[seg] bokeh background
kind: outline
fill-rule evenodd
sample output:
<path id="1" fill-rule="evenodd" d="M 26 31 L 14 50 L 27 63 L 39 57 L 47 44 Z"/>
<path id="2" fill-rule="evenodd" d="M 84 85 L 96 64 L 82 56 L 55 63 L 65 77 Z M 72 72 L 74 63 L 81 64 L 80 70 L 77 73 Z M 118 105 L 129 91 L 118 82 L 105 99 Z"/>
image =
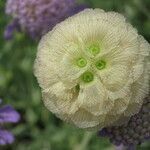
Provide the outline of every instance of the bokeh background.
<path id="1" fill-rule="evenodd" d="M 11 18 L 5 14 L 5 0 L 0 0 L 0 98 L 3 99 L 3 103 L 13 105 L 17 111 L 21 114 L 21 121 L 17 124 L 8 126 L 15 135 L 16 139 L 14 143 L 10 145 L 0 147 L 0 150 L 113 150 L 114 146 L 110 144 L 108 140 L 104 138 L 99 138 L 96 132 L 87 132 L 76 128 L 63 122 L 57 118 L 45 108 L 42 102 L 41 97 L 40 89 L 35 78 L 33 74 L 33 65 L 36 54 L 37 49 L 38 41 L 32 39 L 24 33 L 15 33 L 13 40 L 5 40 L 3 36 L 5 28 Z M 150 43 L 150 0 L 83 0 L 78 2 L 86 3 L 88 7 L 97 8 L 101 8 L 105 10 L 111 10 L 119 12 L 126 16 L 129 21 L 133 26 L 137 28 L 140 34 L 142 34 Z M 147 142 L 137 149 L 141 150 L 150 150 L 150 144 Z"/>

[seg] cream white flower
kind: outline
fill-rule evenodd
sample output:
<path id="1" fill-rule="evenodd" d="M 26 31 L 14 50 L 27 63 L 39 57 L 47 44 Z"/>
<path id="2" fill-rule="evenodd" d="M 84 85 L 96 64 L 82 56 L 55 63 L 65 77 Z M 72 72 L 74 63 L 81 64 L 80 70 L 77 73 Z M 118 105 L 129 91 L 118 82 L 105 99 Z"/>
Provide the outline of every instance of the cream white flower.
<path id="1" fill-rule="evenodd" d="M 35 74 L 42 89 L 43 100 L 46 107 L 58 117 L 66 121 L 75 125 L 80 128 L 89 129 L 101 128 L 105 126 L 116 124 L 120 125 L 122 121 L 127 119 L 132 115 L 138 112 L 143 102 L 143 98 L 145 98 L 149 92 L 150 68 L 150 45 L 146 42 L 142 36 L 138 35 L 137 31 L 128 23 L 122 15 L 114 12 L 105 12 L 99 9 L 87 9 L 60 23 L 50 32 L 43 37 L 39 45 L 37 56 L 35 63 Z"/>

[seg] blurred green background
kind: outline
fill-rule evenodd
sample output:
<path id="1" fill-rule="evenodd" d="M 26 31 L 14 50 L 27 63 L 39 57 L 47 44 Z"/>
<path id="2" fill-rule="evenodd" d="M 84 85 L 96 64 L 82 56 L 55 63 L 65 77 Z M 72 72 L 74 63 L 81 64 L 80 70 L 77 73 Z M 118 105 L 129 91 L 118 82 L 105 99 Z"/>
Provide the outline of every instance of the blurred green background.
<path id="1" fill-rule="evenodd" d="M 10 126 L 12 131 L 16 136 L 16 140 L 12 145 L 0 147 L 0 150 L 67 150 L 113 150 L 114 148 L 107 139 L 101 138 L 98 137 L 96 132 L 87 132 L 76 128 L 72 126 L 65 123 L 58 119 L 45 108 L 41 100 L 41 96 L 40 89 L 35 78 L 33 74 L 33 65 L 36 54 L 38 42 L 31 39 L 26 35 L 22 33 L 16 33 L 14 39 L 10 41 L 6 41 L 3 37 L 3 33 L 6 25 L 10 19 L 9 17 L 5 15 L 5 0 L 0 0 L 0 98 L 2 98 L 4 103 L 8 103 L 13 105 L 21 114 L 21 120 L 19 124 Z M 82 2 L 87 3 L 91 7 L 95 8 L 99 7 L 105 10 L 111 10 L 119 12 L 125 15 L 129 21 L 133 26 L 137 28 L 140 34 L 142 34 L 150 43 L 150 0 L 82 0 Z M 137 149 L 141 150 L 150 150 L 150 146 L 147 142 Z"/>

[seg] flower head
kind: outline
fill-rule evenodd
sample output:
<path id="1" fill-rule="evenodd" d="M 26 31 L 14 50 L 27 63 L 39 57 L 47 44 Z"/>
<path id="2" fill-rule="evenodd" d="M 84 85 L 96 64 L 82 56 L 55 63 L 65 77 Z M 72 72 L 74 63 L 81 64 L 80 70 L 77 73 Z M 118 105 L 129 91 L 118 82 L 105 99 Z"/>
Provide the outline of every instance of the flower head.
<path id="1" fill-rule="evenodd" d="M 10 132 L 4 129 L 4 127 L 3 127 L 5 123 L 15 123 L 19 121 L 20 120 L 20 116 L 18 112 L 16 110 L 15 111 L 13 107 L 9 105 L 6 105 L 0 108 L 0 145 L 4 145 L 13 143 L 14 139 L 14 135 Z"/>
<path id="2" fill-rule="evenodd" d="M 118 145 L 121 146 L 121 145 L 127 148 L 127 149 L 131 149 L 136 148 L 136 145 L 138 145 L 144 142 L 148 139 L 150 139 L 150 127 L 149 129 L 150 121 L 150 97 L 146 99 L 145 100 L 141 109 L 138 114 L 136 114 L 130 118 L 129 122 L 124 125 L 120 126 L 116 126 L 110 127 L 105 128 L 99 132 L 101 136 L 104 136 L 109 137 L 110 141 L 114 144 L 118 146 Z"/>
<path id="3" fill-rule="evenodd" d="M 126 122 L 128 118 L 139 111 L 143 102 L 143 98 L 145 98 L 148 93 L 149 87 L 149 62 L 150 64 L 149 55 L 150 45 L 146 42 L 142 36 L 138 35 L 137 31 L 128 23 L 122 15 L 114 12 L 105 12 L 99 9 L 87 9 L 69 18 L 59 24 L 50 32 L 43 37 L 39 45 L 37 56 L 35 63 L 35 74 L 42 89 L 43 100 L 46 107 L 60 118 L 77 126 L 78 127 L 87 129 L 100 128 L 114 124 L 122 125 L 124 119 Z"/>
<path id="4" fill-rule="evenodd" d="M 21 26 L 22 30 L 24 30 L 30 34 L 32 38 L 39 38 L 39 37 L 47 32 L 52 29 L 53 26 L 57 23 L 63 20 L 70 15 L 71 11 L 73 8 L 75 4 L 75 0 L 7 0 L 6 7 L 6 12 L 7 14 L 12 16 L 15 20 L 17 19 L 20 26 Z M 7 33 L 7 28 L 6 31 Z"/>

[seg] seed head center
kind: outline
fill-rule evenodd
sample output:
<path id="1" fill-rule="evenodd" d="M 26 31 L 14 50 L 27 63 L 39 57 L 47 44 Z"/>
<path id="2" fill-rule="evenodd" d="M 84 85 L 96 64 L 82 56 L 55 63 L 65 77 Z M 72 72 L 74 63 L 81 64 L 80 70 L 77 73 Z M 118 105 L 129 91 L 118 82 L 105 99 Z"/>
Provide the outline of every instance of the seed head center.
<path id="1" fill-rule="evenodd" d="M 106 62 L 104 60 L 100 60 L 96 62 L 95 65 L 98 70 L 101 70 L 105 68 L 106 66 Z"/>
<path id="2" fill-rule="evenodd" d="M 76 63 L 78 67 L 82 68 L 86 66 L 87 64 L 87 60 L 84 58 L 80 58 L 78 59 L 77 59 Z"/>
<path id="3" fill-rule="evenodd" d="M 83 82 L 84 81 L 86 83 L 88 83 L 92 81 L 93 81 L 94 77 L 93 73 L 92 73 L 88 71 L 84 73 L 81 78 Z"/>

